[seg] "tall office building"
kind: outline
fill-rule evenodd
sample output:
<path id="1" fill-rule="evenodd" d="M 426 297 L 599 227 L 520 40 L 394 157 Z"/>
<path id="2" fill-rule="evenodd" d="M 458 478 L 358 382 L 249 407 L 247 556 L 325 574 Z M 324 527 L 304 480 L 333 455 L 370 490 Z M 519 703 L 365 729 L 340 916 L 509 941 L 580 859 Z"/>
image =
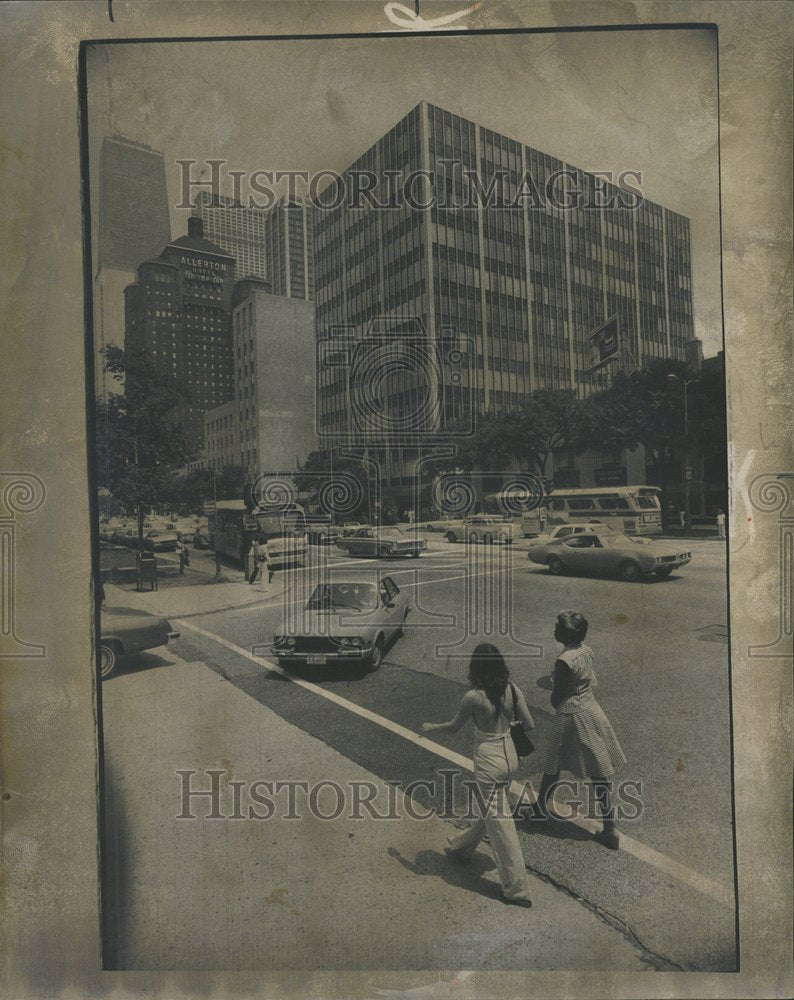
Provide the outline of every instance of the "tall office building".
<path id="1" fill-rule="evenodd" d="M 419 372 L 396 356 L 389 363 L 392 374 L 378 381 L 380 396 L 369 409 L 376 415 L 425 413 L 420 431 L 442 432 L 452 426 L 473 425 L 479 415 L 506 413 L 539 389 L 571 389 L 582 395 L 607 384 L 611 367 L 592 373 L 590 333 L 615 318 L 621 350 L 617 365 L 640 366 L 657 357 L 684 359 L 693 328 L 689 219 L 640 197 L 634 205 L 625 191 L 554 157 L 423 101 L 352 164 L 345 173 L 347 197 L 315 211 L 315 296 L 318 342 L 335 335 L 362 336 L 375 322 L 377 335 L 416 340 L 415 328 L 422 328 L 438 362 Z M 341 364 L 320 362 L 318 420 L 324 443 L 356 439 L 362 410 L 349 402 L 368 393 Z M 397 449 L 386 432 L 379 452 L 390 484 L 406 486 L 412 481 L 416 451 L 409 435 L 401 427 Z M 635 475 L 636 457 L 609 453 L 585 460 L 584 480 L 618 482 Z M 378 182 L 372 198 L 389 209 L 369 207 L 366 197 L 351 207 L 356 172 L 366 172 Z M 577 460 L 555 455 L 555 479 L 585 486 Z M 461 355 L 442 347 L 451 335 L 471 345 L 471 356 L 449 364 L 444 360 Z M 432 413 L 436 424 L 428 428 L 426 413 Z M 364 383 L 371 365 L 361 365 Z"/>
<path id="2" fill-rule="evenodd" d="M 247 207 L 228 197 L 202 190 L 197 196 L 193 215 L 202 219 L 206 237 L 219 245 L 236 260 L 235 277 L 238 281 L 250 277 L 266 280 L 275 295 L 309 300 L 313 298 L 313 217 L 305 202 L 299 199 L 291 201 L 281 197 L 270 209 Z"/>
<path id="3" fill-rule="evenodd" d="M 289 201 L 286 197 L 280 199 L 269 212 L 265 225 L 265 237 L 268 278 L 274 294 L 291 298 L 310 300 L 314 299 L 314 248 L 313 215 L 309 207 L 300 199 Z"/>
<path id="4" fill-rule="evenodd" d="M 125 290 L 126 322 L 125 347 L 145 349 L 157 366 L 182 382 L 192 398 L 175 406 L 172 418 L 186 430 L 190 443 L 197 452 L 202 451 L 204 440 L 204 413 L 233 398 L 232 366 L 231 308 L 234 279 L 234 259 L 221 248 L 204 237 L 201 218 L 189 218 L 187 235 L 168 243 L 159 257 L 146 260 L 137 268 L 137 281 Z"/>
<path id="5" fill-rule="evenodd" d="M 120 346 L 124 343 L 125 318 L 124 289 L 134 279 L 138 264 L 159 252 L 171 238 L 164 157 L 161 152 L 121 136 L 104 138 L 101 148 L 98 174 L 99 184 L 97 246 L 94 286 L 95 391 L 98 398 L 121 389 L 116 381 L 105 377 L 102 349 L 109 344 Z"/>
<path id="6" fill-rule="evenodd" d="M 424 208 L 400 198 L 394 208 L 350 207 L 347 201 L 332 209 L 317 209 L 315 223 L 315 295 L 318 339 L 339 327 L 365 328 L 375 318 L 398 325 L 401 318 L 419 318 L 432 342 L 451 329 L 471 340 L 474 354 L 471 369 L 440 387 L 445 401 L 440 420 L 459 420 L 470 398 L 476 413 L 501 413 L 517 406 L 533 389 L 572 389 L 582 393 L 606 383 L 607 371 L 590 376 L 590 332 L 617 316 L 623 357 L 638 365 L 659 357 L 683 358 L 693 332 L 689 220 L 646 199 L 633 209 L 620 189 L 554 157 L 422 101 L 345 172 L 370 171 L 378 180 L 377 201 L 385 201 L 390 176 L 428 170 L 433 180 L 416 179 L 411 189 Z M 327 435 L 350 427 L 350 412 L 341 402 L 344 371 L 320 374 L 320 427 Z M 507 208 L 477 196 L 467 171 L 474 172 L 483 192 L 494 182 Z M 418 390 L 407 375 L 393 384 L 395 397 Z M 572 201 L 579 190 L 577 207 L 564 208 L 554 202 Z"/>
<path id="7" fill-rule="evenodd" d="M 269 270 L 266 249 L 266 222 L 270 209 L 246 207 L 231 198 L 214 194 L 209 191 L 202 191 L 197 195 L 193 214 L 202 220 L 205 237 L 219 246 L 235 259 L 235 279 L 240 280 L 246 277 L 267 279 Z"/>
<path id="8" fill-rule="evenodd" d="M 233 295 L 233 342 L 234 400 L 208 412 L 205 417 L 206 464 L 217 471 L 228 465 L 242 465 L 252 480 L 264 473 L 293 472 L 317 446 L 315 426 L 315 368 L 314 307 L 311 302 L 272 293 L 268 282 L 247 278 L 235 285 Z"/>

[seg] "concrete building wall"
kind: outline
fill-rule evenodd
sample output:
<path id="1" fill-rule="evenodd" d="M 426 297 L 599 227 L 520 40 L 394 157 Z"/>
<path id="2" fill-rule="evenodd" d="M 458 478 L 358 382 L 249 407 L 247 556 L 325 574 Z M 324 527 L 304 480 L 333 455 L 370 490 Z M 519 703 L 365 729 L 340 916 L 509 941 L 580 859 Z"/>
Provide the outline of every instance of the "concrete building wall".
<path id="1" fill-rule="evenodd" d="M 234 367 L 240 462 L 253 478 L 265 472 L 291 472 L 318 446 L 315 428 L 315 374 L 314 305 L 309 301 L 271 294 L 265 282 L 240 282 L 236 287 L 233 313 Z"/>

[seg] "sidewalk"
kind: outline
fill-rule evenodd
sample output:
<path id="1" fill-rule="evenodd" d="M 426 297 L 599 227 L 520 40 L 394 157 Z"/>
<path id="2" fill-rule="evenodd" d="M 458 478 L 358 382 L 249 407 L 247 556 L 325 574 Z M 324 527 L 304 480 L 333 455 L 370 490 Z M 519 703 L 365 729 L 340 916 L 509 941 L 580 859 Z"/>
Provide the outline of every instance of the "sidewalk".
<path id="1" fill-rule="evenodd" d="M 382 780 L 248 696 L 199 661 L 181 661 L 169 648 L 155 665 L 118 675 L 103 684 L 106 799 L 105 931 L 108 967 L 120 970 L 374 970 L 370 988 L 390 985 L 394 975 L 379 970 L 426 970 L 428 985 L 444 977 L 434 970 L 511 971 L 541 969 L 648 970 L 641 954 L 626 938 L 564 892 L 532 876 L 533 909 L 525 910 L 503 904 L 489 847 L 481 847 L 470 865 L 455 864 L 442 854 L 451 825 L 434 815 L 422 820 L 406 816 L 406 801 L 398 791 L 394 810 L 387 807 L 388 787 Z M 250 816 L 252 782 L 335 782 L 349 795 L 341 815 L 323 820 L 306 807 L 307 795 L 297 793 L 298 818 L 286 819 L 286 793 L 268 793 L 276 808 L 271 818 Z M 210 790 L 209 768 L 221 771 L 219 817 L 208 821 L 211 801 L 206 795 L 189 798 L 191 818 L 179 819 L 185 778 L 176 772 L 191 770 L 189 790 Z M 368 782 L 376 788 L 375 812 L 398 814 L 378 821 L 366 810 L 357 818 L 351 816 L 349 794 L 352 781 Z M 336 797 L 327 790 L 318 800 L 318 812 L 333 814 Z M 242 782 L 236 820 L 231 781 Z"/>
<path id="2" fill-rule="evenodd" d="M 186 617 L 237 608 L 258 603 L 280 596 L 287 588 L 288 582 L 286 573 L 276 573 L 271 584 L 249 584 L 245 582 L 201 582 L 194 586 L 138 591 L 117 586 L 109 583 L 105 584 L 105 607 L 126 607 L 153 613 L 167 618 Z"/>

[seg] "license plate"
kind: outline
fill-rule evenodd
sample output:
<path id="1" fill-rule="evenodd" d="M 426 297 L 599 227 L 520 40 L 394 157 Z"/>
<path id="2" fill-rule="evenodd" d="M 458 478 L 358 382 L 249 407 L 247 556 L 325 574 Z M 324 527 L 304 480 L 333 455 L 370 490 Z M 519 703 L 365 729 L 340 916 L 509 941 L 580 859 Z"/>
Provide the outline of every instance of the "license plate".
<path id="1" fill-rule="evenodd" d="M 326 664 L 327 658 L 325 655 L 309 655 L 306 659 L 307 665 L 322 665 Z"/>

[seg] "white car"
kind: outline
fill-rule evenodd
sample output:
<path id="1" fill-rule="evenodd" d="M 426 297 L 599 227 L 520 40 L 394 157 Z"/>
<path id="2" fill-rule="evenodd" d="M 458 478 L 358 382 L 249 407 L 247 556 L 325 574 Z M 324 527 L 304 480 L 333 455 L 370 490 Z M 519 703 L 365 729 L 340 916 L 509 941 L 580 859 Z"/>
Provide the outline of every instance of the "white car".
<path id="1" fill-rule="evenodd" d="M 445 531 L 445 536 L 449 542 L 463 541 L 472 543 L 497 544 L 511 544 L 514 539 L 514 527 L 511 521 L 494 515 L 477 515 L 464 519 L 459 527 L 450 527 Z"/>
<path id="2" fill-rule="evenodd" d="M 539 535 L 532 539 L 532 544 L 545 544 L 553 540 L 564 539 L 576 535 L 591 533 L 598 533 L 610 532 L 614 529 L 609 525 L 596 522 L 589 523 L 567 524 L 556 525 L 551 531 Z"/>

